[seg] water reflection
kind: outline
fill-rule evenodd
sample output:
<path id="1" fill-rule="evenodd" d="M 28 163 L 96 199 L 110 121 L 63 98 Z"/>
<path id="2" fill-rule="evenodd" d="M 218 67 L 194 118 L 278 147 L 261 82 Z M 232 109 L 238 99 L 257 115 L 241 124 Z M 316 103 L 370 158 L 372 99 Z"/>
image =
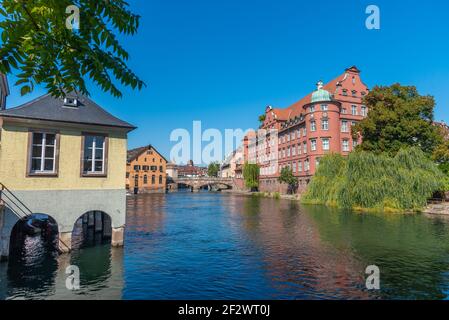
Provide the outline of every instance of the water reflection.
<path id="1" fill-rule="evenodd" d="M 355 213 L 317 206 L 304 207 L 296 202 L 225 194 L 203 193 L 173 193 L 140 195 L 127 198 L 128 215 L 124 249 L 113 249 L 107 244 L 84 248 L 69 255 L 58 256 L 41 246 L 0 265 L 0 298 L 93 299 L 382 299 L 444 299 L 448 297 L 449 269 L 449 220 L 421 215 L 380 215 Z M 381 291 L 365 290 L 365 267 L 375 264 L 380 267 L 381 275 Z M 82 290 L 74 292 L 65 289 L 66 269 L 70 265 L 80 266 Z"/>

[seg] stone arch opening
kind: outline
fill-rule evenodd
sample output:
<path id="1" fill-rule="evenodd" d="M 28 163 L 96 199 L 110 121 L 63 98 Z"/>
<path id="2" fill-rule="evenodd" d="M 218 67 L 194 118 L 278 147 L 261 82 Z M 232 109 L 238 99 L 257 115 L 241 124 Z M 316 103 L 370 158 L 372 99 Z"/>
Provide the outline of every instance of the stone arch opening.
<path id="1" fill-rule="evenodd" d="M 37 259 L 44 255 L 52 255 L 57 254 L 59 249 L 58 232 L 58 225 L 55 219 L 47 214 L 36 213 L 17 221 L 11 230 L 9 248 L 9 256 L 14 260 L 26 259 L 29 261 L 35 258 Z"/>
<path id="2" fill-rule="evenodd" d="M 101 244 L 110 244 L 112 237 L 112 219 L 106 212 L 93 210 L 85 213 L 77 219 L 74 225 L 71 238 L 72 242 L 72 249 L 81 249 L 81 248 L 93 246 Z"/>

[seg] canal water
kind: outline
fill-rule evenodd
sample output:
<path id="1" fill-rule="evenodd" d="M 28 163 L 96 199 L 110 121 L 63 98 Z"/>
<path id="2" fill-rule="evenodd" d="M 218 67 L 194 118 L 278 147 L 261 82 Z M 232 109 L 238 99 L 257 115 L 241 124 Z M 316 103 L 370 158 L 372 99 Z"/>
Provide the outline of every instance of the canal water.
<path id="1" fill-rule="evenodd" d="M 0 299 L 276 299 L 447 299 L 449 294 L 449 222 L 442 218 L 419 215 L 367 214 L 349 212 L 317 206 L 304 206 L 291 201 L 215 193 L 182 193 L 131 196 L 127 200 L 128 212 L 125 238 L 126 246 L 122 249 L 111 249 L 109 245 L 99 245 L 74 252 L 69 255 L 58 256 L 47 247 L 39 245 L 40 238 L 27 238 L 28 245 L 22 252 L 11 257 L 9 262 L 0 264 Z M 71 291 L 66 288 L 66 268 L 70 265 L 77 265 L 80 271 L 80 291 Z M 367 290 L 365 269 L 372 264 L 380 269 L 380 290 Z"/>

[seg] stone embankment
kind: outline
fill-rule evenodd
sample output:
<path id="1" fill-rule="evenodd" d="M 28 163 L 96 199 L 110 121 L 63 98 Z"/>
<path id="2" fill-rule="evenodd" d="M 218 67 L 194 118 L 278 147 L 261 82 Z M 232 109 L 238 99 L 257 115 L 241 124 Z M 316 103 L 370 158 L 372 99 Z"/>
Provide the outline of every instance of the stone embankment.
<path id="1" fill-rule="evenodd" d="M 424 213 L 430 214 L 441 215 L 448 215 L 449 217 L 449 202 L 433 202 L 435 203 L 431 203 L 424 209 Z"/>

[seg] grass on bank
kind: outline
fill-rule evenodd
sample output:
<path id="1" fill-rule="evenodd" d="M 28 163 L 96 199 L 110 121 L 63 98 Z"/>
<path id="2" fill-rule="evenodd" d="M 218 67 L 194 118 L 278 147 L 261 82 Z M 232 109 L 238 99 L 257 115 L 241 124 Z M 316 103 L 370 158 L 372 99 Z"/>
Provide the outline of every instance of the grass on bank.
<path id="1" fill-rule="evenodd" d="M 445 184 L 445 176 L 431 160 L 418 148 L 401 149 L 394 158 L 383 154 L 379 155 L 367 152 L 353 152 L 346 158 L 337 154 L 328 155 L 321 160 L 319 167 L 306 192 L 302 198 L 302 202 L 306 204 L 320 204 L 358 210 L 379 210 L 392 212 L 421 211 L 426 205 L 428 200 L 436 192 L 444 190 Z"/>

